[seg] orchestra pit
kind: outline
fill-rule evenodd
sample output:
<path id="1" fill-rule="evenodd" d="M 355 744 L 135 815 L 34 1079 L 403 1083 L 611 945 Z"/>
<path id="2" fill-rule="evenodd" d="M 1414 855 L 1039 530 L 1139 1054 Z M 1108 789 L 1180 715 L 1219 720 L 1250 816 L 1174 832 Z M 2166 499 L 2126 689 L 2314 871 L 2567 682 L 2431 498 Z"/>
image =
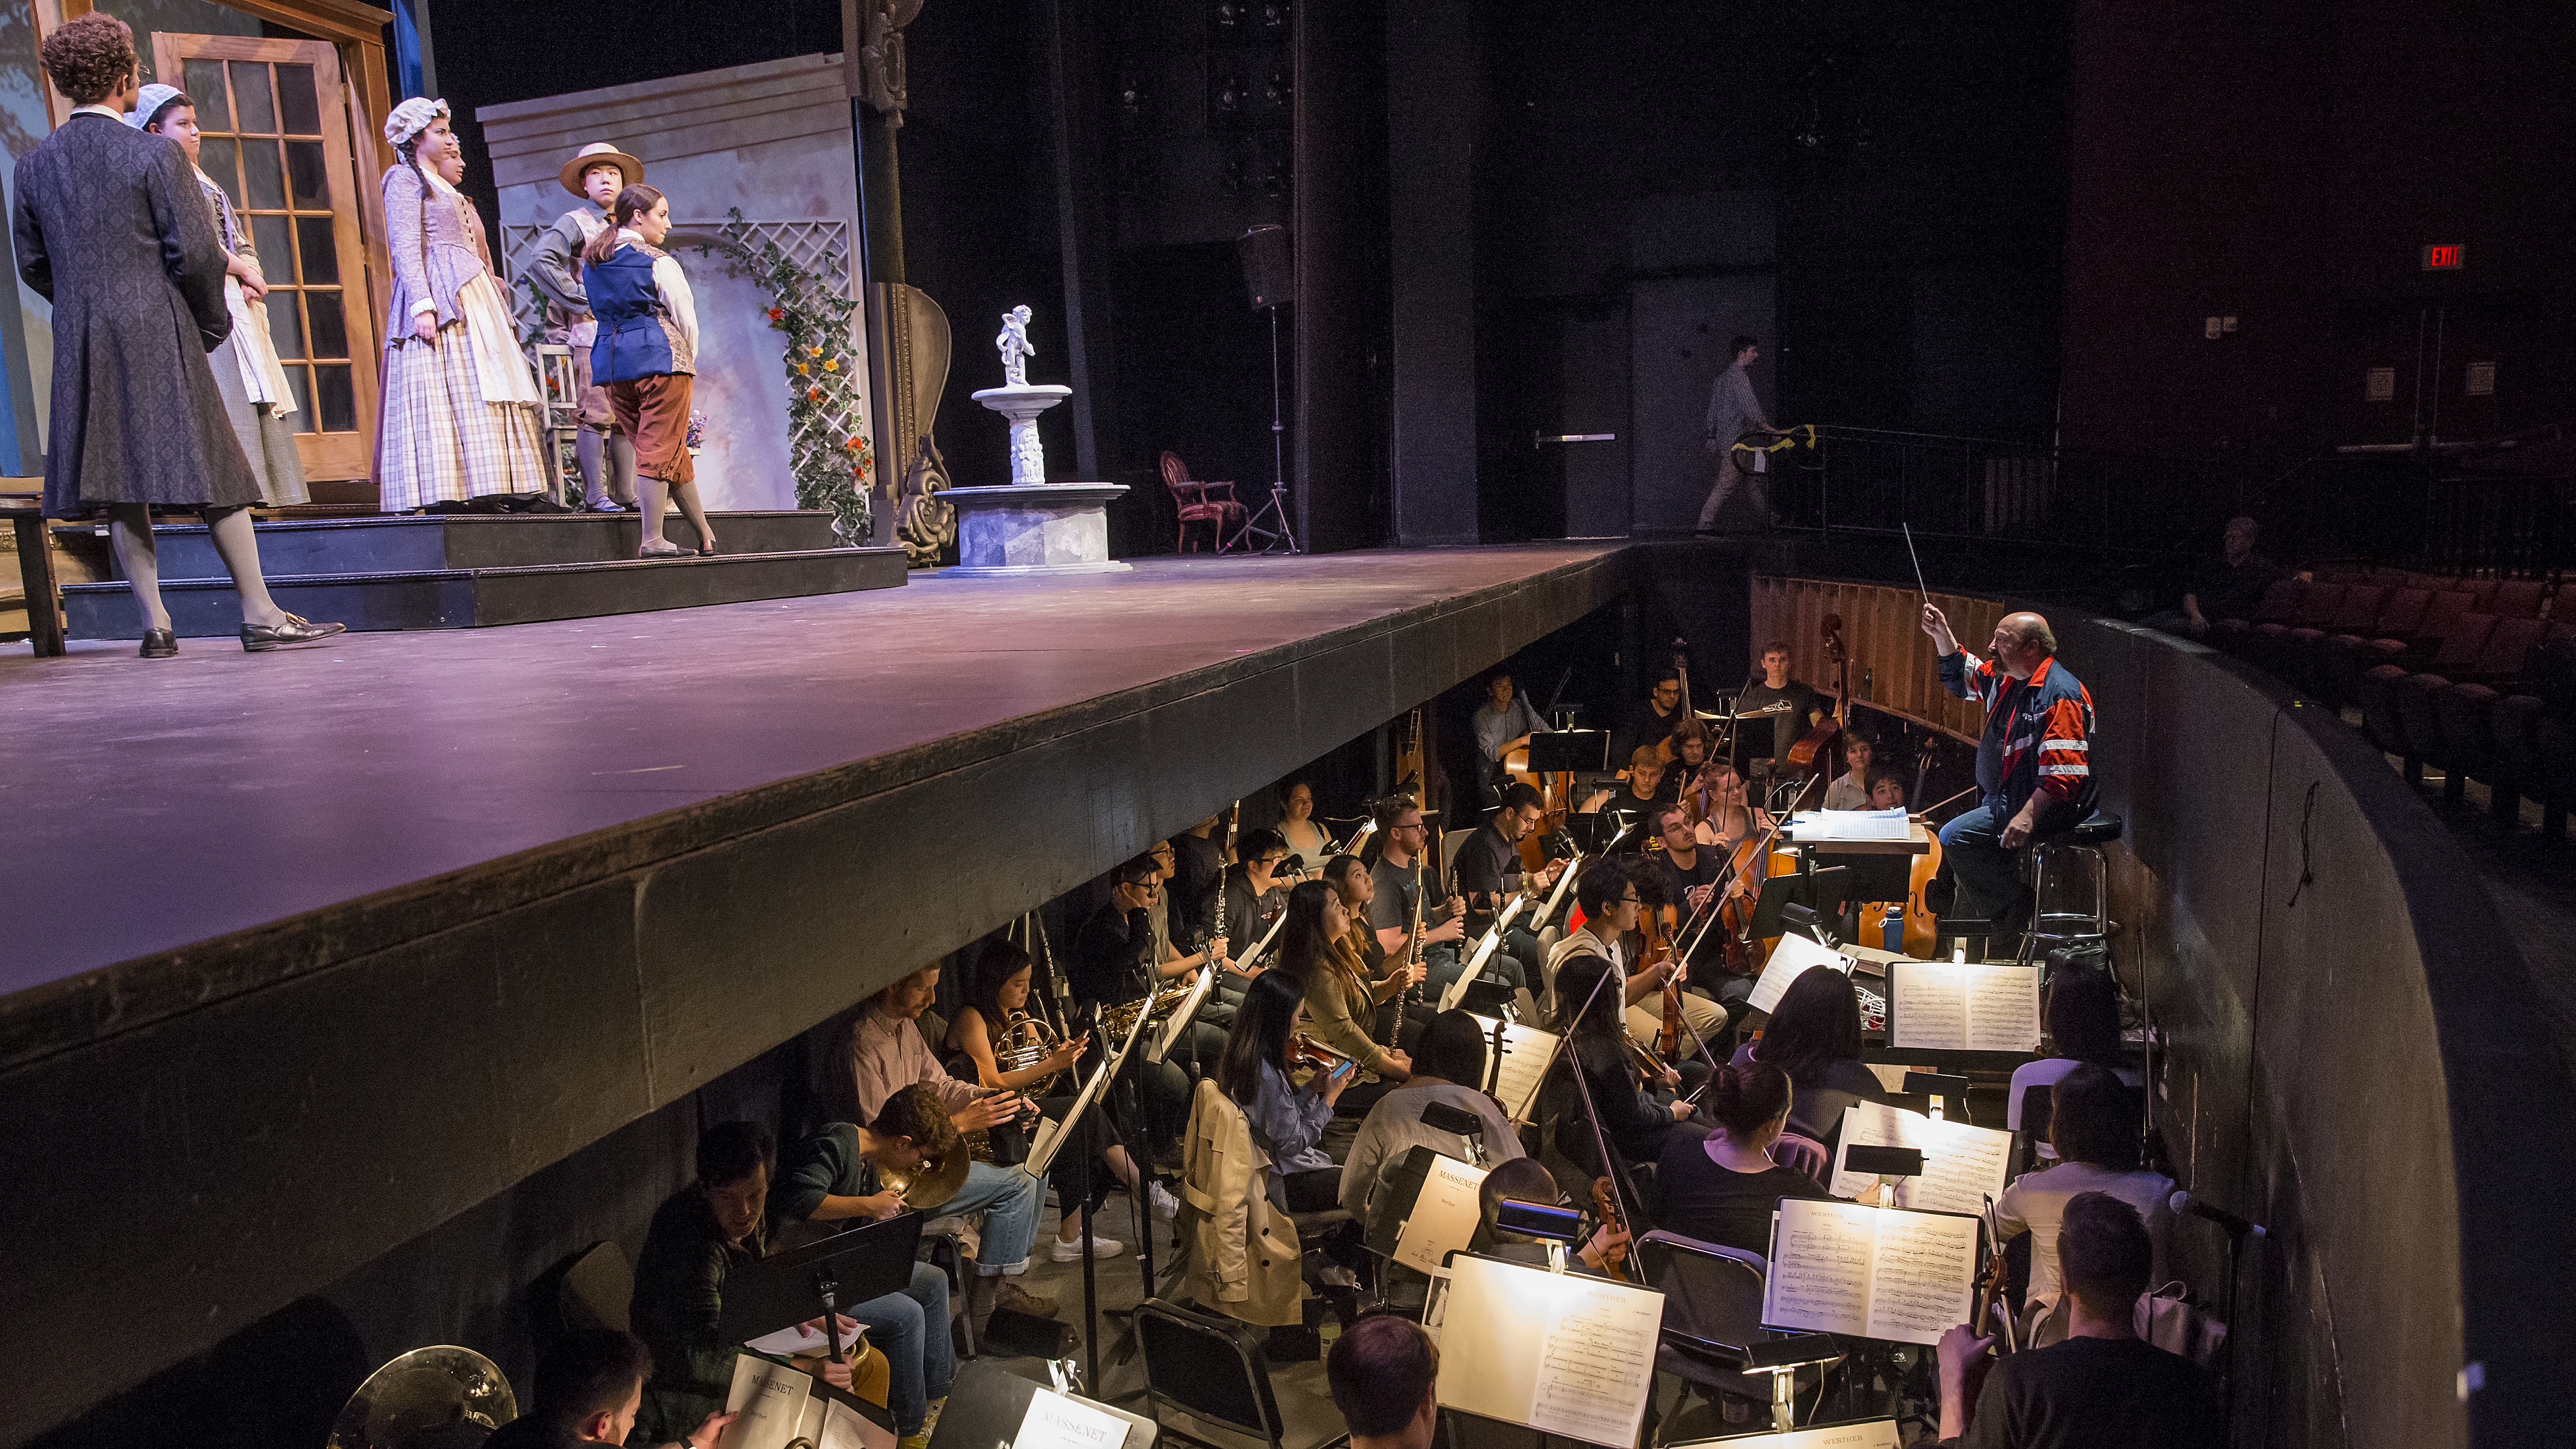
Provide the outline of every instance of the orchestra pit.
<path id="1" fill-rule="evenodd" d="M 1413 1449 L 2184 1446 L 2344 1449 L 2556 1443 L 2576 1256 L 2560 1226 L 2576 1153 L 2576 910 L 2565 817 L 2576 800 L 2576 274 L 2560 89 L 2567 19 L 2330 0 L 2223 13 L 2112 6 L 1542 6 L 1522 0 L 675 0 L 651 8 L 539 0 L 27 0 L 0 35 L 15 290 L 3 307 L 0 878 L 0 1448 Z"/>

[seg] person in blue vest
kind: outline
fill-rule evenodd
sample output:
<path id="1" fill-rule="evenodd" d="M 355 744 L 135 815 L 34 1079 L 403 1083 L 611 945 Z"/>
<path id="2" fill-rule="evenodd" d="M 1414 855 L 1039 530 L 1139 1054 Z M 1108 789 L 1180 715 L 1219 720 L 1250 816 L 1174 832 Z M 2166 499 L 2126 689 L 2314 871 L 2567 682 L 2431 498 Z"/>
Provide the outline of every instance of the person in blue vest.
<path id="1" fill-rule="evenodd" d="M 638 183 L 617 193 L 611 223 L 585 246 L 583 284 L 599 329 L 592 353 L 592 379 L 606 388 L 619 430 L 633 440 L 640 507 L 638 557 L 646 559 L 684 557 L 716 552 L 716 541 L 698 497 L 687 439 L 699 332 L 691 291 L 678 261 L 659 248 L 672 227 L 667 199 L 659 189 Z M 698 534 L 698 548 L 678 547 L 663 536 L 664 510 L 674 500 Z"/>

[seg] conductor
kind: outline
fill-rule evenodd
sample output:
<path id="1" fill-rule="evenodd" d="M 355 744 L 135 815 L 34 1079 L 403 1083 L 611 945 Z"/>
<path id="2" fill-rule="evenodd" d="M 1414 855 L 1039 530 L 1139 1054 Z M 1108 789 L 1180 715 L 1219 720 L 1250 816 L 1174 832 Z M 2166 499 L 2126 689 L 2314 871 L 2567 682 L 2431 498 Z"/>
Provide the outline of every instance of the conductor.
<path id="1" fill-rule="evenodd" d="M 1997 921 L 1997 935 L 2017 932 L 2031 894 L 2014 871 L 2017 852 L 2025 845 L 2063 832 L 2082 822 L 2093 808 L 2097 793 L 2089 768 L 2089 745 L 2095 713 L 2089 693 L 2072 672 L 2055 660 L 2056 641 L 2047 621 L 2036 613 L 2016 612 L 1999 620 L 1991 640 L 1992 659 L 1980 659 L 1961 648 L 1941 608 L 1926 602 L 1920 620 L 1939 658 L 1940 682 L 1953 694 L 1986 706 L 1975 768 L 1979 804 L 1951 821 L 1940 832 L 1945 862 L 1955 879 L 1956 898 L 1948 915 Z"/>

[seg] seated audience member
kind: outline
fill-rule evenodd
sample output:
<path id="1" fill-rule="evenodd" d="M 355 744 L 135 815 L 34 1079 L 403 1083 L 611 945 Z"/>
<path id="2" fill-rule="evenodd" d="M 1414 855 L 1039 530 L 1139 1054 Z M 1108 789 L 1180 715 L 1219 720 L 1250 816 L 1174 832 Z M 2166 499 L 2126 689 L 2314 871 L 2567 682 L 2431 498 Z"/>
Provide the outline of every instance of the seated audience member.
<path id="1" fill-rule="evenodd" d="M 2007 1238 L 2027 1229 L 2033 1236 L 2027 1301 L 2054 1304 L 2060 1290 L 2061 1270 L 2055 1250 L 2058 1224 L 2068 1202 L 2084 1193 L 2107 1193 L 2129 1206 L 2144 1224 L 2152 1247 L 2152 1268 L 2161 1282 L 2171 1221 L 2172 1180 L 2141 1166 L 2138 1102 L 2108 1069 L 2087 1063 L 2056 1082 L 2050 1135 L 2060 1162 L 2051 1168 L 2025 1175 L 2009 1185 L 1997 1204 L 1997 1227 Z"/>
<path id="2" fill-rule="evenodd" d="M 1362 1124 L 1341 1170 L 1338 1202 L 1365 1223 L 1372 1196 L 1408 1158 L 1412 1147 L 1423 1144 L 1454 1159 L 1464 1151 L 1457 1135 L 1427 1126 L 1421 1120 L 1424 1107 L 1435 1102 L 1475 1114 L 1481 1124 L 1480 1139 L 1489 1158 L 1496 1163 L 1524 1156 L 1519 1137 L 1493 1099 L 1480 1090 L 1486 1074 L 1487 1044 L 1475 1018 L 1462 1010 L 1439 1013 L 1424 1034 L 1411 1077 L 1401 1087 L 1382 1096 Z"/>
<path id="3" fill-rule="evenodd" d="M 770 1201 L 772 1246 L 780 1251 L 860 1223 L 886 1220 L 905 1210 L 900 1195 L 883 1187 L 876 1172 L 880 1164 L 904 1172 L 963 1148 L 938 1099 L 916 1085 L 894 1093 L 868 1127 L 835 1122 L 783 1151 Z M 933 1406 L 944 1402 L 954 1374 L 947 1276 L 929 1263 L 915 1263 L 908 1288 L 846 1309 L 847 1315 L 867 1328 L 871 1345 L 885 1353 L 891 1373 L 887 1404 L 904 1439 L 921 1434 Z"/>
<path id="4" fill-rule="evenodd" d="M 2145 627 L 2196 638 L 2205 637 L 2216 620 L 2251 617 L 2269 586 L 2284 577 L 2284 570 L 2256 551 L 2261 528 L 2254 518 L 2241 516 L 2228 520 L 2223 534 L 2221 555 L 2203 560 L 2188 583 L 2180 609 L 2154 613 L 2139 621 Z"/>
<path id="5" fill-rule="evenodd" d="M 1786 1073 L 1795 1091 L 1786 1129 L 1824 1144 L 1830 1151 L 1837 1143 L 1844 1110 L 1855 1103 L 1887 1101 L 1882 1082 L 1861 1060 L 1862 1036 L 1858 996 L 1849 978 L 1836 969 L 1810 968 L 1792 982 L 1771 1014 L 1761 1036 L 1737 1050 L 1735 1063 L 1764 1062 Z"/>
<path id="6" fill-rule="evenodd" d="M 1438 1346 L 1418 1323 L 1388 1312 L 1363 1317 L 1342 1333 L 1325 1359 L 1330 1396 L 1344 1417 L 1352 1449 L 1432 1449 L 1440 1413 L 1435 1390 L 1439 1361 Z"/>
<path id="7" fill-rule="evenodd" d="M 975 997 L 960 1008 L 943 1044 L 952 1052 L 951 1072 L 988 1088 L 1024 1092 L 1057 1072 L 1070 1072 L 1089 1038 L 1080 1034 L 1032 1066 L 1003 1072 L 994 1051 L 995 1023 L 1006 1023 L 1027 1012 L 1035 968 L 1026 951 L 1006 938 L 995 937 L 984 945 L 977 972 Z M 1114 1180 L 1132 1191 L 1137 1185 L 1137 1167 L 1104 1113 L 1092 1119 L 1109 1140 L 1101 1156 L 1107 1170 L 1089 1172 L 1092 1202 L 1063 1213 L 1051 1252 L 1056 1261 L 1078 1261 L 1088 1220 Z M 988 1130 L 993 1162 L 1007 1167 L 1027 1160 L 1030 1134 L 1016 1120 Z M 1048 1173 L 1060 1205 L 1079 1204 L 1085 1172 L 1080 1154 L 1059 1152 Z M 1069 1108 L 1075 1079 L 1069 1075 L 1056 1084 L 1057 1094 L 1041 1102 L 1041 1115 L 1058 1118 Z M 1155 1215 L 1168 1220 L 1177 1212 L 1177 1203 L 1159 1181 L 1145 1184 Z M 1115 1256 L 1122 1244 L 1095 1237 L 1093 1251 L 1100 1256 Z"/>
<path id="8" fill-rule="evenodd" d="M 2219 1398 L 2210 1377 L 2190 1361 L 2140 1340 L 2133 1331 L 2137 1301 L 2153 1281 L 2153 1249 L 2147 1231 L 2127 1204 L 2105 1193 L 2084 1193 L 2067 1202 L 2054 1247 L 2072 1303 L 2070 1335 L 2060 1342 L 1998 1358 L 1972 1402 L 1967 1389 L 1968 1367 L 1992 1343 L 1962 1324 L 1947 1332 L 1938 1346 L 1941 1393 L 1940 1430 L 1944 1449 L 2215 1449 L 2227 1442 Z"/>
<path id="9" fill-rule="evenodd" d="M 768 1131 L 754 1122 L 734 1121 L 708 1127 L 697 1141 L 696 1181 L 668 1198 L 655 1213 L 636 1263 L 629 1321 L 651 1351 L 654 1369 L 636 1424 L 648 1443 L 676 1439 L 723 1411 L 732 1383 L 737 1344 L 725 1341 L 719 1330 L 724 1281 L 732 1269 L 755 1262 L 766 1253 L 765 1211 L 776 1147 Z M 794 1366 L 881 1405 L 886 1403 L 890 1371 L 885 1354 L 871 1346 L 860 1357 L 835 1364 L 822 1352 L 789 1360 Z M 844 1316 L 844 1336 L 855 1333 L 856 1323 Z"/>
<path id="10" fill-rule="evenodd" d="M 1549 1263 L 1545 1242 L 1502 1228 L 1498 1221 L 1500 1206 L 1507 1201 L 1555 1207 L 1565 1202 L 1554 1175 L 1535 1158 L 1520 1157 L 1498 1165 L 1480 1184 L 1480 1220 L 1470 1245 L 1472 1251 L 1509 1261 L 1545 1266 Z M 1623 1255 L 1631 1236 L 1625 1227 L 1615 1229 L 1603 1225 L 1569 1255 L 1569 1270 L 1604 1277 L 1604 1265 L 1613 1255 Z"/>
<path id="11" fill-rule="evenodd" d="M 1841 744 L 1846 766 L 1845 772 L 1831 782 L 1825 794 L 1824 808 L 1834 810 L 1858 810 L 1869 808 L 1868 779 L 1875 747 L 1869 736 L 1853 731 L 1845 731 L 1841 736 Z"/>
<path id="12" fill-rule="evenodd" d="M 902 977 L 866 1000 L 856 1012 L 833 1019 L 812 1040 L 816 1098 L 835 1121 L 872 1122 L 894 1092 L 916 1083 L 929 1088 L 960 1133 L 1034 1117 L 1038 1108 L 1015 1095 L 987 1095 L 986 1088 L 954 1078 L 936 1060 L 918 1022 L 936 996 L 940 967 L 936 963 Z M 998 1306 L 1039 1317 L 1053 1317 L 1057 1305 L 1002 1280 L 1024 1274 L 1043 1206 L 1045 1184 L 1019 1170 L 981 1162 L 972 1164 L 956 1197 L 941 1205 L 941 1215 L 983 1216 L 977 1273 L 968 1289 L 967 1310 L 979 1323 Z"/>
<path id="13" fill-rule="evenodd" d="M 653 1368 L 651 1353 L 641 1341 L 623 1330 L 601 1329 L 569 1333 L 548 1349 L 537 1365 L 533 1398 L 525 1412 L 484 1439 L 485 1449 L 566 1449 L 586 1443 L 623 1445 L 640 1411 L 644 1385 Z M 683 1441 L 690 1449 L 714 1449 L 723 1429 L 739 1415 L 715 1412 Z"/>
<path id="14" fill-rule="evenodd" d="M 1339 890 L 1321 879 L 1300 882 L 1290 893 L 1275 968 L 1303 992 L 1305 1034 L 1356 1063 L 1358 1069 L 1397 1081 L 1410 1074 L 1411 1060 L 1402 1050 L 1382 1046 L 1368 1034 L 1379 1003 L 1421 977 L 1401 970 L 1373 986 L 1359 975 L 1357 963 L 1343 952 L 1351 921 Z"/>
<path id="15" fill-rule="evenodd" d="M 1714 1079 L 1704 1101 L 1713 1131 L 1699 1142 L 1677 1136 L 1667 1143 L 1656 1174 L 1660 1225 L 1684 1236 L 1769 1257 L 1771 1218 L 1780 1198 L 1827 1198 L 1826 1188 L 1802 1172 L 1772 1162 L 1767 1153 L 1785 1131 L 1794 1090 L 1787 1076 L 1774 1066 L 1758 1061 L 1724 1067 Z"/>
<path id="16" fill-rule="evenodd" d="M 1559 964 L 1555 995 L 1557 1008 L 1549 1026 L 1563 1041 L 1542 1092 L 1542 1119 L 1554 1150 L 1571 1162 L 1595 1173 L 1604 1170 L 1593 1134 L 1593 1112 L 1611 1148 L 1629 1164 L 1654 1164 L 1673 1137 L 1698 1138 L 1706 1128 L 1692 1121 L 1693 1105 L 1673 1095 L 1676 1079 L 1668 1072 L 1665 1084 L 1649 1096 L 1638 1088 L 1638 1068 L 1626 1045 L 1616 962 L 1597 955 L 1575 955 Z M 1584 1089 L 1588 1088 L 1591 1111 L 1586 1111 Z M 1582 1072 L 1580 1088 L 1570 1074 Z"/>
<path id="17" fill-rule="evenodd" d="M 1303 1087 L 1293 1085 L 1288 1058 L 1289 1042 L 1303 1015 L 1303 996 L 1297 982 L 1284 971 L 1266 971 L 1248 989 L 1218 1066 L 1217 1081 L 1224 1093 L 1246 1113 L 1254 1143 L 1269 1159 L 1264 1191 L 1275 1206 L 1290 1212 L 1322 1211 L 1337 1206 L 1340 1172 L 1321 1145 L 1323 1129 L 1350 1077 L 1317 1070 Z"/>

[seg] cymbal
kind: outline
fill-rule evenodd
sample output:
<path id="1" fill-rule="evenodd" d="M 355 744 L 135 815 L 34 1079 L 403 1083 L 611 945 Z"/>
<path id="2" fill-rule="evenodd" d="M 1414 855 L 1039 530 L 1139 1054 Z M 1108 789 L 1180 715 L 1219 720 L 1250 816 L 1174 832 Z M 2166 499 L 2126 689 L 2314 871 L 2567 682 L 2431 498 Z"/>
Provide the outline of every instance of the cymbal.
<path id="1" fill-rule="evenodd" d="M 880 1170 L 880 1177 L 885 1186 L 898 1192 L 906 1207 L 925 1212 L 954 1198 L 962 1187 L 971 1165 L 971 1158 L 961 1142 L 958 1149 L 948 1153 L 939 1162 L 927 1163 L 918 1171 L 908 1175 Z"/>
<path id="2" fill-rule="evenodd" d="M 518 1416 L 514 1395 L 506 1377 L 491 1360 L 472 1350 L 455 1346 L 434 1346 L 411 1350 L 374 1371 L 344 1407 L 326 1444 L 329 1449 L 467 1449 Z"/>

